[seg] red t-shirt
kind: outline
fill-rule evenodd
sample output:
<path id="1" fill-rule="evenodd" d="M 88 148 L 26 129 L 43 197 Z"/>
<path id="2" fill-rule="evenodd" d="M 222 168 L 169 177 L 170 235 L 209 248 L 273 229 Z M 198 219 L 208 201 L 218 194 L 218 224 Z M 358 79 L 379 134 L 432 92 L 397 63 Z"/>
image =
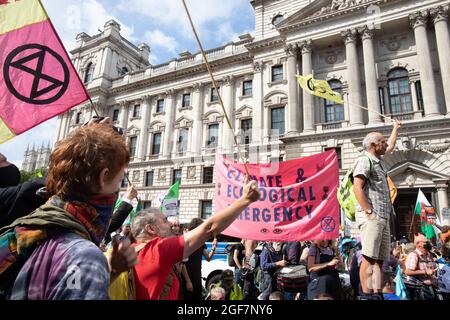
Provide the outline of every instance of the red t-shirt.
<path id="1" fill-rule="evenodd" d="M 136 291 L 136 300 L 159 300 L 159 298 L 169 275 L 172 272 L 174 264 L 182 260 L 184 248 L 184 235 L 179 237 L 159 238 L 155 238 L 149 241 L 145 246 L 138 254 L 138 263 L 134 268 Z M 172 285 L 165 300 L 177 300 L 179 297 L 180 284 L 176 276 L 174 276 Z"/>

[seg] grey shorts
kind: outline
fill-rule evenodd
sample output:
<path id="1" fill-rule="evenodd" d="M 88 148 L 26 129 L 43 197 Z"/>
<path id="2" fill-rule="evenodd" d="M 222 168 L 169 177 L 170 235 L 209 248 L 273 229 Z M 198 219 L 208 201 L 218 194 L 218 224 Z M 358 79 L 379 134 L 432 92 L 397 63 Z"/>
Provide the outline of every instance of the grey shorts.
<path id="1" fill-rule="evenodd" d="M 385 261 L 389 259 L 390 255 L 390 223 L 389 218 L 385 219 L 378 216 L 377 214 L 373 213 L 369 215 L 362 211 L 357 211 L 355 216 L 357 225 L 361 235 L 362 253 L 365 256 L 377 260 L 381 260 Z"/>

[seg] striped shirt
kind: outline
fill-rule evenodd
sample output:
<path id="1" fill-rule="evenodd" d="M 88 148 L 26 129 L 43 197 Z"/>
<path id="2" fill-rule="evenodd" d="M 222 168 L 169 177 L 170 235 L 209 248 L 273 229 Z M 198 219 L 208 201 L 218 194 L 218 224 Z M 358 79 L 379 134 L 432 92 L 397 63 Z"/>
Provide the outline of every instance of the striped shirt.
<path id="1" fill-rule="evenodd" d="M 370 206 L 374 212 L 376 214 L 382 218 L 388 219 L 392 211 L 392 206 L 390 198 L 390 192 L 387 177 L 387 170 L 382 160 L 366 152 L 364 155 L 358 158 L 355 164 L 353 172 L 354 177 L 360 176 L 365 178 L 366 182 L 364 185 L 363 191 Z M 360 205 L 358 203 L 357 210 L 359 211 L 363 211 Z"/>

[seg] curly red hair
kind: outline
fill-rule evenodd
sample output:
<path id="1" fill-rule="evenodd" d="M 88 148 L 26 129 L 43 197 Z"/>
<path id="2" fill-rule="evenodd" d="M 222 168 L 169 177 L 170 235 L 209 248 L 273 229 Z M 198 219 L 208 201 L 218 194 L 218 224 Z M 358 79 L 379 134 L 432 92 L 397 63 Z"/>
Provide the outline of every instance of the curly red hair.
<path id="1" fill-rule="evenodd" d="M 89 197 L 96 193 L 100 190 L 99 177 L 101 171 L 105 168 L 110 169 L 106 178 L 107 182 L 111 181 L 124 166 L 128 165 L 130 158 L 129 150 L 123 137 L 118 134 L 108 124 L 93 124 L 91 125 L 82 127 L 74 131 L 66 138 L 58 142 L 50 157 L 49 170 L 46 184 L 47 190 L 50 195 L 57 195 L 61 197 L 72 196 L 76 196 Z"/>

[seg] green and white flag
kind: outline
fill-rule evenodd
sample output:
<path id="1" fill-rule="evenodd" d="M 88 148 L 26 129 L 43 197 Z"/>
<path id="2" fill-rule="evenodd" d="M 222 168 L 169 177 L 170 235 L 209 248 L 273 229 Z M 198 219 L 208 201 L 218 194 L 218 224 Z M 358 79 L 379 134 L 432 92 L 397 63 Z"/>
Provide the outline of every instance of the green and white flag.
<path id="1" fill-rule="evenodd" d="M 418 195 L 415 208 L 415 214 L 420 216 L 422 233 L 426 236 L 429 241 L 436 236 L 436 234 L 433 226 L 430 222 L 430 220 L 436 220 L 436 216 L 435 209 L 431 205 L 428 200 L 420 189 Z"/>
<path id="2" fill-rule="evenodd" d="M 155 201 L 156 207 L 160 207 L 161 212 L 167 217 L 174 216 L 178 215 L 179 207 L 178 209 L 179 188 L 180 182 L 176 181 L 168 190 L 158 195 Z"/>

